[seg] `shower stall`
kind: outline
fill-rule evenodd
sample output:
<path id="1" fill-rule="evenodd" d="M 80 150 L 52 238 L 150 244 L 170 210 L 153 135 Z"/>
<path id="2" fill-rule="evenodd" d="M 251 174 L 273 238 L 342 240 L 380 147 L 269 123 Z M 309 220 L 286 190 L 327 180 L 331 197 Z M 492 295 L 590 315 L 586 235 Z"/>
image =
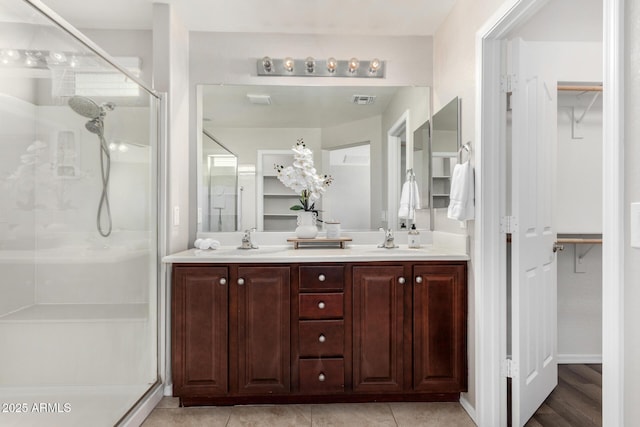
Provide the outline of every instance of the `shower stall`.
<path id="1" fill-rule="evenodd" d="M 158 363 L 158 157 L 161 98 L 142 84 L 135 71 L 124 68 L 37 1 L 7 0 L 0 4 L 0 404 L 0 425 L 71 425 L 112 426 L 121 422 L 138 402 L 159 386 Z"/>

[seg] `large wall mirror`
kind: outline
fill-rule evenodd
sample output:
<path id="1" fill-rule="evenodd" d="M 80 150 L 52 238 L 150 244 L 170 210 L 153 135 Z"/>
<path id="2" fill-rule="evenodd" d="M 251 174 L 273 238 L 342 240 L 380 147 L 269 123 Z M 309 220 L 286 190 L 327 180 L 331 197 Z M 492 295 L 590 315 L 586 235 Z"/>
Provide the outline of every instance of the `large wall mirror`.
<path id="1" fill-rule="evenodd" d="M 300 138 L 313 151 L 316 171 L 332 175 L 335 179 L 318 204 L 322 218 L 340 221 L 343 230 L 359 231 L 372 230 L 388 226 L 388 211 L 398 206 L 389 206 L 388 196 L 390 181 L 399 195 L 406 169 L 428 170 L 430 165 L 423 166 L 426 142 L 422 140 L 414 147 L 414 133 L 430 119 L 430 91 L 429 87 L 387 86 L 315 86 L 199 85 L 198 90 L 199 121 L 203 131 L 198 138 L 198 231 L 229 231 L 235 214 L 237 231 L 255 227 L 262 231 L 291 231 L 295 229 L 295 212 L 288 209 L 297 202 L 297 195 L 278 181 L 275 176 L 274 163 L 291 164 L 293 153 L 291 149 Z M 220 204 L 210 203 L 218 189 L 208 188 L 210 177 L 218 174 L 208 169 L 208 155 L 204 149 L 208 139 L 214 139 L 237 157 L 237 202 Z M 388 169 L 388 131 L 407 111 L 409 119 L 400 160 L 391 180 Z M 429 178 L 423 173 L 421 188 L 428 194 Z M 428 208 L 429 200 L 426 196 L 421 208 Z"/>

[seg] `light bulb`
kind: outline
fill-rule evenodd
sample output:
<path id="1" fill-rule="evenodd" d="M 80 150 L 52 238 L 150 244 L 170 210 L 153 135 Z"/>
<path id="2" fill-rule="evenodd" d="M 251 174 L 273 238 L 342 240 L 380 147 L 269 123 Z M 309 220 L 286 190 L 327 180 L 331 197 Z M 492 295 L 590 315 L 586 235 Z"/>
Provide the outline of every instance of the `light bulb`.
<path id="1" fill-rule="evenodd" d="M 306 58 L 305 63 L 306 71 L 309 73 L 313 73 L 315 68 L 315 61 L 313 57 L 310 56 Z"/>
<path id="2" fill-rule="evenodd" d="M 123 143 L 120 143 L 118 146 L 118 150 L 123 153 L 128 151 L 129 149 L 129 147 Z"/>
<path id="3" fill-rule="evenodd" d="M 375 58 L 370 61 L 369 72 L 373 74 L 375 74 L 380 68 L 381 67 L 381 63 L 379 59 L 377 58 Z"/>
<path id="4" fill-rule="evenodd" d="M 263 68 L 265 72 L 271 72 L 272 70 L 272 61 L 270 57 L 266 56 L 262 59 L 262 62 Z"/>
<path id="5" fill-rule="evenodd" d="M 286 71 L 291 72 L 293 71 L 294 67 L 294 59 L 290 57 L 286 57 L 283 62 L 283 65 Z"/>
<path id="6" fill-rule="evenodd" d="M 66 55 L 62 52 L 51 51 L 49 55 L 49 60 L 54 64 L 56 64 L 61 63 L 66 61 Z"/>
<path id="7" fill-rule="evenodd" d="M 333 73 L 336 71 L 337 67 L 337 61 L 335 58 L 331 57 L 330 56 L 327 60 L 327 70 L 329 73 Z"/>
<path id="8" fill-rule="evenodd" d="M 359 66 L 359 62 L 357 58 L 352 58 L 349 60 L 348 69 L 350 73 L 354 73 L 358 68 Z"/>
<path id="9" fill-rule="evenodd" d="M 109 147 L 108 145 L 110 151 L 115 151 L 118 147 L 118 145 L 114 142 L 109 143 Z"/>

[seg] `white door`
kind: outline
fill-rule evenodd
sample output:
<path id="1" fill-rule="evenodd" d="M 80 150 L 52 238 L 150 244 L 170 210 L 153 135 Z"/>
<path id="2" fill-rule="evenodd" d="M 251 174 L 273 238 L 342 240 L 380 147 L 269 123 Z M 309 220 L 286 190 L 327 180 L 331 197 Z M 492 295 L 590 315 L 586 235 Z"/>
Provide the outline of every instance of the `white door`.
<path id="1" fill-rule="evenodd" d="M 523 426 L 551 392 L 557 384 L 557 295 L 556 291 L 557 265 L 553 246 L 557 236 L 554 222 L 557 125 L 557 80 L 544 69 L 544 57 L 542 52 L 536 52 L 520 39 L 512 41 L 511 53 L 513 82 L 512 87 L 512 216 L 515 227 L 511 227 L 512 235 L 512 392 L 513 426 Z"/>

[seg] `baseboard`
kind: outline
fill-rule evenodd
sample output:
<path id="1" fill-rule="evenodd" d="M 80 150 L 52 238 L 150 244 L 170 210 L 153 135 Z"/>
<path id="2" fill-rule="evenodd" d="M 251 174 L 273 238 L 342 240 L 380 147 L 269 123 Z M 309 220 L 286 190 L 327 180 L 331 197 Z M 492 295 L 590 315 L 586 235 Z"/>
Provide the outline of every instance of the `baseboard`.
<path id="1" fill-rule="evenodd" d="M 602 354 L 558 354 L 557 360 L 559 364 L 602 364 Z"/>
<path id="2" fill-rule="evenodd" d="M 475 407 L 468 401 L 466 393 L 462 393 L 459 401 L 464 410 L 466 411 L 474 423 L 474 424 L 478 425 Z"/>
<path id="3" fill-rule="evenodd" d="M 173 389 L 172 384 L 168 384 L 164 386 L 164 396 L 173 396 Z"/>

